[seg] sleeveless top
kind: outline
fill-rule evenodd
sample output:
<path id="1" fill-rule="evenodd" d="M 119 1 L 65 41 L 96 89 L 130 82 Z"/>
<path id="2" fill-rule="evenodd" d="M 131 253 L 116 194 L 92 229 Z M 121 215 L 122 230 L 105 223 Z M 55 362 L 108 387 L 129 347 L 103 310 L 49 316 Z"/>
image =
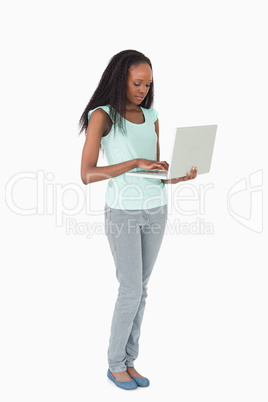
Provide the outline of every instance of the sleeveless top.
<path id="1" fill-rule="evenodd" d="M 126 125 L 126 134 L 121 131 L 117 125 L 115 134 L 114 132 L 114 123 L 108 134 L 101 139 L 101 144 L 104 150 L 107 161 L 111 165 L 138 158 L 143 158 L 153 160 L 157 160 L 157 136 L 154 123 L 157 119 L 159 113 L 154 109 L 148 109 L 141 107 L 145 119 L 145 123 L 139 124 L 133 123 L 125 119 Z M 148 209 L 158 207 L 167 204 L 167 197 L 165 184 L 159 179 L 153 179 L 141 177 L 129 176 L 124 173 L 109 179 L 105 195 L 106 205 L 116 209 Z M 109 105 L 96 107 L 88 112 L 88 121 L 92 112 L 101 107 L 110 117 L 109 109 Z M 143 170 L 137 167 L 130 171 Z"/>

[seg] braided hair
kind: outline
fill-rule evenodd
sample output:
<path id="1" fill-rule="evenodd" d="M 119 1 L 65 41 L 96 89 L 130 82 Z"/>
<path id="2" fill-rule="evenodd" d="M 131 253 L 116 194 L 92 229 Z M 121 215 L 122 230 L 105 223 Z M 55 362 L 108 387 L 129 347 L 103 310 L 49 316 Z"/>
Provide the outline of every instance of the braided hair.
<path id="1" fill-rule="evenodd" d="M 141 52 L 134 50 L 125 50 L 118 53 L 111 58 L 105 70 L 104 71 L 97 87 L 85 109 L 79 121 L 80 130 L 78 136 L 84 131 L 86 136 L 88 121 L 88 112 L 100 106 L 110 105 L 110 110 L 109 110 L 112 121 L 110 123 L 114 122 L 114 129 L 117 125 L 124 132 L 126 132 L 125 120 L 124 119 L 126 112 L 126 92 L 128 72 L 130 67 L 137 66 L 142 63 L 148 63 L 151 69 L 152 69 L 151 61 Z M 153 80 L 146 97 L 143 100 L 140 105 L 141 106 L 149 109 L 153 103 L 154 97 L 154 91 Z"/>

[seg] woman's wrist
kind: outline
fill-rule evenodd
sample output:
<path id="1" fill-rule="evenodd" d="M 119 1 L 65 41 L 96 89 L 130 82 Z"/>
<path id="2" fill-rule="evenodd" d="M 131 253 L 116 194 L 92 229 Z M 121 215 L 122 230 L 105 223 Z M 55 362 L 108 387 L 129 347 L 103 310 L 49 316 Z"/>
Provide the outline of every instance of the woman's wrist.
<path id="1" fill-rule="evenodd" d="M 171 179 L 162 179 L 162 182 L 165 184 L 176 184 L 184 180 L 182 179 L 184 178 L 175 178 Z"/>
<path id="2" fill-rule="evenodd" d="M 134 161 L 134 168 L 139 167 L 139 164 L 140 158 L 136 158 L 132 161 Z"/>

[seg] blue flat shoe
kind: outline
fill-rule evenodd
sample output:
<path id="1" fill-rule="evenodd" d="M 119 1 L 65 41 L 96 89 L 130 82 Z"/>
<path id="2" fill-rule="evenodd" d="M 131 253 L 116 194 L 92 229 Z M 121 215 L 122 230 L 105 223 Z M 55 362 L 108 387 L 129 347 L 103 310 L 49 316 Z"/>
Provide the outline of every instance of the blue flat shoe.
<path id="1" fill-rule="evenodd" d="M 143 378 L 138 377 L 134 377 L 130 376 L 137 384 L 138 386 L 142 387 L 146 387 L 150 385 L 150 383 L 149 379 L 145 377 Z"/>
<path id="2" fill-rule="evenodd" d="M 138 385 L 137 384 L 135 380 L 133 379 L 130 381 L 124 382 L 120 382 L 116 381 L 111 372 L 109 368 L 107 372 L 107 377 L 112 381 L 116 384 L 115 385 L 119 387 L 120 388 L 127 390 L 131 390 L 137 388 Z"/>

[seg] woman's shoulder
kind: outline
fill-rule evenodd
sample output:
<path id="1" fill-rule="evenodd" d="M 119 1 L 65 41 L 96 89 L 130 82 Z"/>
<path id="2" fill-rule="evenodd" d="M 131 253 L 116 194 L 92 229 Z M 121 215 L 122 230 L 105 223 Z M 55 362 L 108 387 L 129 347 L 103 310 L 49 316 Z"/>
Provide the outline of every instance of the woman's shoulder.
<path id="1" fill-rule="evenodd" d="M 97 106 L 96 108 L 89 110 L 88 114 L 88 118 L 90 118 L 91 114 L 95 111 L 98 110 L 102 110 L 109 113 L 109 105 L 99 105 L 101 106 Z"/>
<path id="2" fill-rule="evenodd" d="M 142 108 L 143 110 L 146 114 L 150 118 L 152 122 L 155 122 L 157 119 L 159 114 L 157 110 L 153 108 Z"/>
<path id="3" fill-rule="evenodd" d="M 110 116 L 110 106 L 108 105 L 102 105 L 97 107 L 93 109 L 91 109 L 88 113 L 88 121 L 94 111 L 96 115 L 105 116 L 108 114 L 109 118 Z"/>

